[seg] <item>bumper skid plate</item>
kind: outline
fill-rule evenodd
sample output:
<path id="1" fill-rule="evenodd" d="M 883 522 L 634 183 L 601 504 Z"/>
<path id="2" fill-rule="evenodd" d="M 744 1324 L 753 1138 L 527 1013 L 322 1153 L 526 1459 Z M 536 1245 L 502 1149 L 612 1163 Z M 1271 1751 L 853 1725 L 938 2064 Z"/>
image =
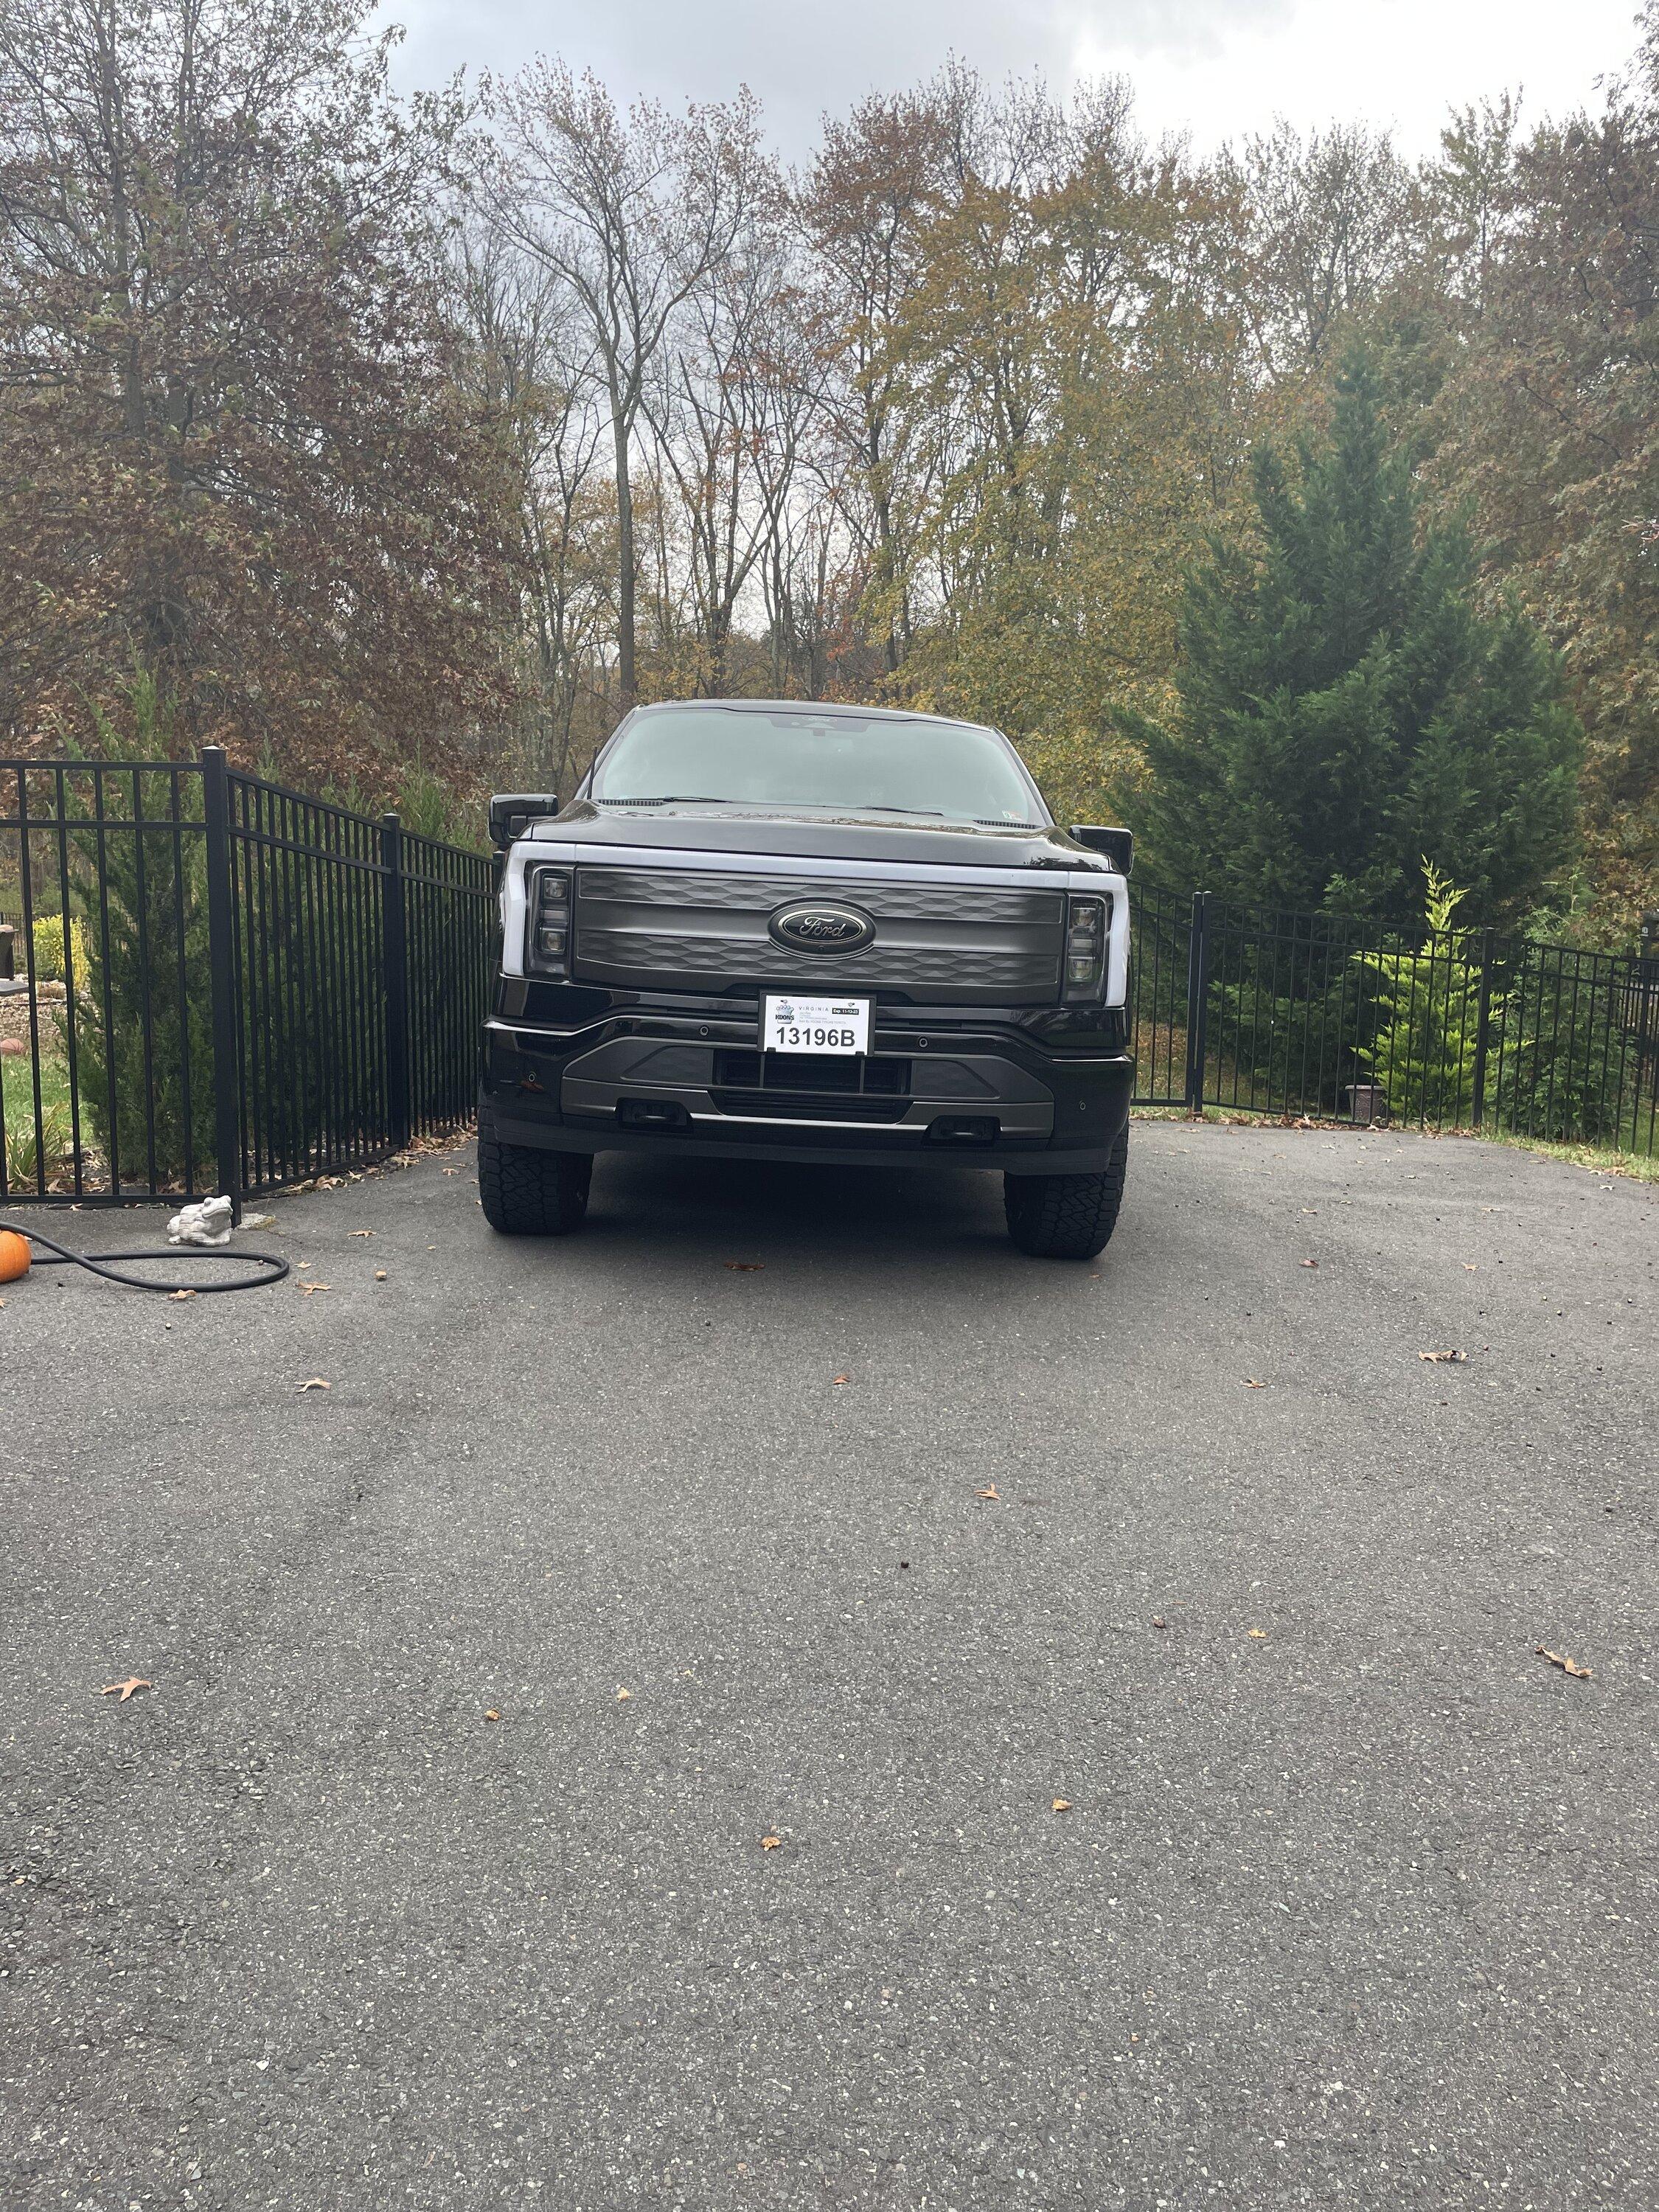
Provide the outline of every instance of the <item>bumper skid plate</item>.
<path id="1" fill-rule="evenodd" d="M 484 1091 L 504 1142 L 582 1152 L 689 1146 L 709 1156 L 897 1164 L 959 1155 L 1024 1173 L 1085 1172 L 1102 1164 L 1126 1117 L 1133 1067 L 1126 1054 L 1090 1060 L 957 1046 L 951 1038 L 907 1037 L 909 1048 L 851 1057 L 774 1054 L 678 1035 L 624 1033 L 573 1038 L 493 1023 L 487 1042 Z"/>

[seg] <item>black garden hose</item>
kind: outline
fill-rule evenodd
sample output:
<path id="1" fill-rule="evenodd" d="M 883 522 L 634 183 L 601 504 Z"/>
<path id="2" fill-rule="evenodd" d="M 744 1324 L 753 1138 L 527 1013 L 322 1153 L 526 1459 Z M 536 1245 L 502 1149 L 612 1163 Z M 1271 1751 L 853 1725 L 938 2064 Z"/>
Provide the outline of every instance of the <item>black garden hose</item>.
<path id="1" fill-rule="evenodd" d="M 173 1296 L 183 1289 L 202 1295 L 264 1286 L 278 1283 L 290 1273 L 289 1261 L 282 1257 L 251 1250 L 234 1253 L 227 1247 L 173 1246 L 94 1254 L 76 1253 L 35 1227 L 14 1220 L 0 1220 L 0 1230 L 10 1230 L 39 1248 L 32 1264 L 41 1267 L 60 1264 L 76 1265 L 106 1280 L 134 1289 Z M 234 1259 L 252 1263 L 262 1272 L 191 1283 L 126 1273 L 118 1263 L 159 1260 L 183 1260 L 192 1263 Z"/>

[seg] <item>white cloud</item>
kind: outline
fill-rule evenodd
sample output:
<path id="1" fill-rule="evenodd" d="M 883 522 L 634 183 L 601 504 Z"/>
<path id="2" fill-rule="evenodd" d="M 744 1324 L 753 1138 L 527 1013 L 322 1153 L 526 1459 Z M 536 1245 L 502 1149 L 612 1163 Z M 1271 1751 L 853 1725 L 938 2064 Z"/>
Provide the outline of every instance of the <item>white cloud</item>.
<path id="1" fill-rule="evenodd" d="M 1595 78 L 1624 65 L 1635 46 L 1635 0 L 416 0 L 403 7 L 386 10 L 410 30 L 398 70 L 404 82 L 432 83 L 461 65 L 512 70 L 538 49 L 594 69 L 622 95 L 720 98 L 746 82 L 763 100 L 775 140 L 792 156 L 809 150 L 821 112 L 843 109 L 870 88 L 896 88 L 932 73 L 953 50 L 992 77 L 1039 70 L 1061 88 L 1082 75 L 1121 70 L 1134 82 L 1142 122 L 1154 133 L 1189 129 L 1200 148 L 1267 127 L 1279 112 L 1302 125 L 1360 116 L 1397 125 L 1407 152 L 1430 150 L 1448 107 L 1524 86 L 1528 116 L 1562 112 L 1591 97 Z"/>
<path id="2" fill-rule="evenodd" d="M 1134 80 L 1142 122 L 1152 131 L 1189 129 L 1202 149 L 1267 127 L 1280 113 L 1302 126 L 1358 117 L 1395 127 L 1410 154 L 1431 150 L 1448 109 L 1520 88 L 1528 118 L 1562 113 L 1593 98 L 1595 79 L 1624 66 L 1636 45 L 1630 0 L 1285 0 L 1282 5 L 1212 7 L 1185 38 L 1147 40 L 1125 34 L 1114 12 L 1085 7 L 1078 9 L 1070 61 L 1073 75 L 1121 69 Z"/>

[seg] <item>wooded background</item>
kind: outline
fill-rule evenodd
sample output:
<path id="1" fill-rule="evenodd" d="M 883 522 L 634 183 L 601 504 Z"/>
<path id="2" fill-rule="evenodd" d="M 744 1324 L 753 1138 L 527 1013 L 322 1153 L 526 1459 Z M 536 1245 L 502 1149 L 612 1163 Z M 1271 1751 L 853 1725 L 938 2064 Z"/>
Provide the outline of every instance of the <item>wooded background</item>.
<path id="1" fill-rule="evenodd" d="M 1427 862 L 1467 891 L 1467 917 L 1626 946 L 1659 877 L 1659 9 L 1593 112 L 1534 124 L 1505 101 L 1450 115 L 1436 157 L 1407 163 L 1380 130 L 1264 128 L 1211 159 L 1142 137 L 1121 79 L 1058 97 L 1035 81 L 992 87 L 962 66 L 826 120 L 811 161 L 783 169 L 755 103 L 622 109 L 594 79 L 539 60 L 517 77 L 398 100 L 361 0 L 3 0 L 0 7 L 0 752 L 221 741 L 246 765 L 476 837 L 476 799 L 491 783 L 563 789 L 634 699 L 724 692 L 896 702 L 992 721 L 1015 737 L 1063 817 L 1127 820 L 1155 876 L 1261 902 L 1390 915 L 1419 908 Z"/>

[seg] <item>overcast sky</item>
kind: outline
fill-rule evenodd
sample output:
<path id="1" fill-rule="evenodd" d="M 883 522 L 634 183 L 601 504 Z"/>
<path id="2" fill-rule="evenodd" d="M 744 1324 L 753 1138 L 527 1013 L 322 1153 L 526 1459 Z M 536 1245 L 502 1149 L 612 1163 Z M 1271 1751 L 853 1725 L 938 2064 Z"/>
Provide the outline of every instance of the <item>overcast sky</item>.
<path id="1" fill-rule="evenodd" d="M 408 28 L 398 74 L 407 85 L 433 83 L 462 65 L 510 70 L 538 50 L 596 70 L 620 95 L 722 98 L 744 82 L 762 98 L 777 146 L 793 159 L 809 150 L 823 110 L 842 111 L 867 89 L 898 88 L 929 74 L 952 50 L 994 77 L 1038 70 L 1060 88 L 1091 73 L 1123 71 L 1134 82 L 1141 121 L 1151 134 L 1187 130 L 1202 150 L 1285 115 L 1301 126 L 1358 116 L 1394 123 L 1408 153 L 1431 150 L 1446 107 L 1520 88 L 1529 116 L 1562 112 L 1589 97 L 1597 77 L 1624 66 L 1634 48 L 1637 0 L 389 0 L 385 17 Z"/>

